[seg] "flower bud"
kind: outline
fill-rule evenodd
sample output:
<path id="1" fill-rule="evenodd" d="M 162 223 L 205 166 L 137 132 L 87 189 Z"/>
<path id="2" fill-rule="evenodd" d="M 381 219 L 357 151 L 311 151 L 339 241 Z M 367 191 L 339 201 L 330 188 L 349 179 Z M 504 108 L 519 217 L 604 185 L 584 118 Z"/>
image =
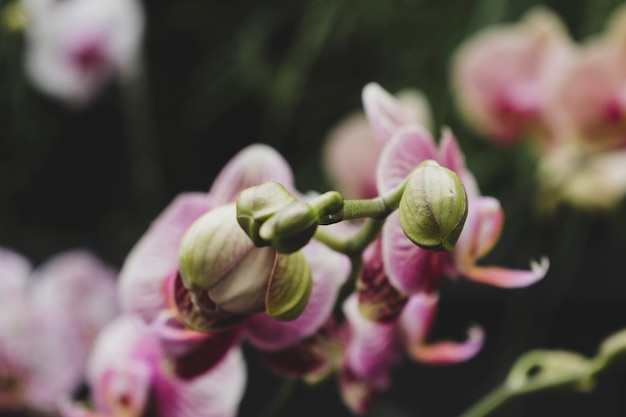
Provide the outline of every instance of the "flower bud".
<path id="1" fill-rule="evenodd" d="M 421 163 L 410 175 L 402 196 L 399 207 L 400 220 L 402 228 L 407 237 L 417 245 L 425 249 L 451 252 L 462 230 L 467 216 L 468 208 L 467 194 L 461 181 L 455 173 L 432 160 L 428 160 Z"/>
<path id="2" fill-rule="evenodd" d="M 314 234 L 318 225 L 318 216 L 315 210 L 308 204 L 304 202 L 293 202 L 274 215 L 262 225 L 259 231 L 259 235 L 265 240 L 270 242 L 273 248 L 282 253 L 291 253 L 297 251 L 307 244 Z"/>
<path id="3" fill-rule="evenodd" d="M 237 221 L 241 227 L 251 239 L 255 246 L 261 247 L 270 245 L 270 242 L 260 236 L 259 231 L 264 222 L 280 210 L 288 205 L 297 201 L 295 197 L 280 184 L 275 182 L 267 182 L 260 185 L 248 188 L 242 191 L 239 195 L 236 202 L 237 214 Z"/>
<path id="4" fill-rule="evenodd" d="M 312 283 L 310 267 L 301 252 L 288 255 L 278 253 L 271 247 L 257 248 L 238 224 L 236 216 L 235 204 L 230 204 L 215 209 L 205 214 L 194 222 L 184 235 L 179 248 L 179 271 L 184 287 L 193 294 L 191 302 L 206 313 L 211 312 L 212 317 L 219 311 L 219 317 L 230 315 L 246 316 L 264 311 L 279 320 L 291 320 L 297 318 L 306 306 L 311 290 Z M 203 327 L 196 323 L 197 328 Z"/>

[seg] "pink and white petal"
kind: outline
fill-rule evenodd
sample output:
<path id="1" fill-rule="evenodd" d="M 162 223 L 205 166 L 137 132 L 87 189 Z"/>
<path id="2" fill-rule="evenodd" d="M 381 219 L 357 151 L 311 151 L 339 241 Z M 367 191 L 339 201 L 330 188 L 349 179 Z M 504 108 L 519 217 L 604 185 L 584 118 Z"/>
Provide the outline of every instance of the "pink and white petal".
<path id="1" fill-rule="evenodd" d="M 428 293 L 421 292 L 410 297 L 401 315 L 399 320 L 402 337 L 408 345 L 415 345 L 423 343 L 429 332 L 436 313 L 436 309 L 439 297 L 437 292 Z"/>
<path id="2" fill-rule="evenodd" d="M 89 409 L 83 404 L 75 402 L 70 398 L 65 398 L 60 401 L 58 407 L 59 414 L 63 417 L 114 417 L 114 416 L 93 411 Z"/>
<path id="3" fill-rule="evenodd" d="M 389 282 L 397 289 L 406 294 L 414 294 L 429 286 L 429 282 L 437 280 L 443 269 L 443 265 L 439 265 L 437 261 L 439 257 L 434 258 L 434 252 L 420 248 L 408 239 L 402 230 L 399 219 L 399 213 L 396 211 L 387 218 L 382 230 L 382 250 L 384 267 Z"/>
<path id="4" fill-rule="evenodd" d="M 357 377 L 365 379 L 374 386 L 378 388 L 385 388 L 389 382 L 389 368 L 399 359 L 399 352 L 396 337 L 397 323 L 379 323 L 368 320 L 361 315 L 358 308 L 358 301 L 354 293 L 345 300 L 343 307 L 343 311 L 349 326 L 347 342 L 344 351 L 343 366 L 347 368 Z"/>
<path id="5" fill-rule="evenodd" d="M 270 181 L 278 182 L 290 191 L 294 191 L 294 180 L 291 168 L 285 159 L 272 147 L 262 144 L 252 144 L 238 152 L 223 168 L 212 185 L 209 193 L 215 206 L 218 206 L 235 202 L 239 193 L 245 189 Z"/>
<path id="6" fill-rule="evenodd" d="M 265 365 L 271 371 L 281 375 L 296 378 L 304 378 L 310 382 L 318 381 L 333 371 L 340 357 L 342 348 L 342 332 L 332 315 L 327 323 L 313 335 L 296 343 L 288 348 L 282 350 L 261 352 L 261 356 Z"/>
<path id="7" fill-rule="evenodd" d="M 457 173 L 465 188 L 469 199 L 472 199 L 480 196 L 479 188 L 476 180 L 472 173 L 466 167 L 464 154 L 463 154 L 455 137 L 450 128 L 446 127 L 442 129 L 442 138 L 439 147 L 439 162 L 445 167 Z"/>
<path id="8" fill-rule="evenodd" d="M 168 309 L 161 311 L 154 321 L 150 324 L 150 328 L 154 335 L 159 341 L 162 347 L 168 355 L 175 357 L 183 356 L 198 348 L 211 335 L 204 333 L 194 331 L 186 327 L 178 318 L 172 309 Z"/>
<path id="9" fill-rule="evenodd" d="M 3 304 L 21 301 L 27 292 L 28 281 L 32 268 L 30 262 L 23 256 L 7 248 L 0 247 L 0 304 L 5 305 Z"/>
<path id="10" fill-rule="evenodd" d="M 418 117 L 414 114 L 396 98 L 376 83 L 370 82 L 362 89 L 362 100 L 367 119 L 383 147 L 395 133 L 399 129 L 406 126 L 414 124 L 420 124 Z"/>
<path id="11" fill-rule="evenodd" d="M 361 113 L 356 113 L 340 121 L 338 125 L 330 131 L 325 141 L 323 152 L 323 163 L 324 173 L 345 199 L 365 199 L 377 197 L 375 169 L 382 147 L 371 128 L 365 116 Z"/>
<path id="12" fill-rule="evenodd" d="M 32 292 L 34 300 L 41 308 L 52 314 L 56 314 L 64 321 L 64 325 L 76 330 L 77 343 L 82 345 L 85 358 L 99 331 L 120 312 L 117 297 L 117 271 L 111 266 L 104 263 L 89 250 L 81 249 L 76 249 L 54 256 L 35 270 L 32 277 L 33 283 Z"/>
<path id="13" fill-rule="evenodd" d="M 417 125 L 413 125 L 400 129 L 395 133 L 382 150 L 377 167 L 376 176 L 378 190 L 381 194 L 389 191 L 397 186 L 422 162 L 430 159 L 437 160 L 438 154 L 434 141 L 430 133 L 424 127 Z"/>
<path id="14" fill-rule="evenodd" d="M 452 364 L 468 360 L 475 356 L 482 348 L 484 341 L 484 332 L 480 326 L 473 326 L 468 331 L 468 337 L 464 342 L 442 341 L 431 344 L 420 344 L 409 346 L 408 354 L 414 359 L 420 362 L 435 365 L 445 365 Z"/>
<path id="15" fill-rule="evenodd" d="M 178 247 L 183 235 L 193 222 L 212 207 L 208 196 L 203 193 L 183 193 L 176 197 L 169 205 L 152 223 L 147 231 L 133 248 L 123 264 L 119 279 L 119 294 L 121 306 L 124 311 L 138 313 L 144 320 L 149 321 L 153 320 L 161 309 L 165 308 L 166 304 L 163 294 L 163 282 L 178 266 Z"/>
<path id="16" fill-rule="evenodd" d="M 497 242 L 501 232 L 504 219 L 504 214 L 502 209 L 498 200 L 492 197 L 480 197 L 469 200 L 468 216 L 465 224 L 454 250 L 454 261 L 457 269 L 461 272 L 473 265 L 475 261 L 488 254 Z"/>
<path id="17" fill-rule="evenodd" d="M 244 325 L 244 333 L 253 345 L 262 350 L 274 351 L 283 349 L 315 333 L 327 320 L 331 314 L 341 286 L 345 281 L 348 275 L 350 267 L 349 259 L 344 255 L 333 251 L 316 241 L 312 241 L 302 249 L 312 270 L 313 287 L 307 305 L 302 313 L 297 319 L 290 321 L 278 321 L 270 317 L 265 313 L 259 313 L 249 318 Z"/>
<path id="18" fill-rule="evenodd" d="M 245 367 L 241 353 L 238 349 L 231 349 L 213 369 L 189 380 L 181 380 L 172 373 L 158 340 L 154 338 L 147 325 L 137 316 L 126 315 L 118 318 L 101 333 L 93 352 L 88 373 L 94 402 L 98 411 L 112 411 L 117 399 L 127 397 L 122 403 L 140 405 L 145 394 L 150 394 L 146 398 L 157 409 L 160 416 L 167 417 L 229 417 L 235 415 L 245 387 Z M 129 385 L 123 382 L 132 380 L 138 383 Z M 149 382 L 149 386 L 145 385 L 142 381 Z M 112 380 L 116 384 L 107 384 Z M 143 411 L 137 408 L 131 411 Z M 133 416 L 143 414 L 129 414 Z M 114 374 L 115 380 L 111 379 Z"/>
<path id="19" fill-rule="evenodd" d="M 57 400 L 60 396 L 74 395 L 83 379 L 85 363 L 82 351 L 77 346 L 71 330 L 64 326 L 61 320 L 57 320 L 55 316 L 38 309 L 36 305 L 32 305 L 25 309 L 10 311 L 0 315 L 0 368 L 16 379 L 22 404 L 32 409 L 47 412 L 54 410 Z"/>
<path id="20" fill-rule="evenodd" d="M 152 388 L 152 379 L 159 371 L 164 354 L 156 338 L 153 337 L 148 326 L 140 316 L 132 314 L 124 314 L 117 317 L 103 329 L 96 340 L 90 356 L 87 368 L 87 380 L 90 386 L 91 398 L 96 410 L 104 412 L 112 412 L 119 399 L 119 386 L 111 386 L 112 374 L 121 373 L 120 378 L 125 377 L 133 379 L 138 383 L 142 382 L 141 387 L 129 388 L 125 393 L 128 397 L 124 402 L 135 405 L 144 404 L 149 392 Z"/>
<path id="21" fill-rule="evenodd" d="M 219 364 L 209 371 L 191 380 L 187 381 L 162 377 L 155 382 L 156 404 L 161 416 L 166 417 L 233 417 L 237 415 L 239 406 L 246 388 L 247 376 L 245 362 L 241 351 L 238 347 L 230 350 Z"/>
<path id="22" fill-rule="evenodd" d="M 533 260 L 530 264 L 531 266 L 530 270 L 526 270 L 508 269 L 500 267 L 484 267 L 475 265 L 459 272 L 472 281 L 495 286 L 505 288 L 512 288 L 525 287 L 535 283 L 543 278 L 549 269 L 549 261 L 547 257 L 542 257 L 539 262 Z"/>
<path id="23" fill-rule="evenodd" d="M 438 293 L 421 293 L 410 297 L 408 302 L 400 318 L 400 329 L 407 352 L 412 358 L 420 362 L 439 365 L 454 363 L 469 359 L 477 353 L 482 347 L 484 336 L 482 329 L 476 325 L 468 330 L 468 339 L 461 343 L 450 341 L 443 341 L 428 345 L 425 341 L 430 331 L 436 312 Z"/>

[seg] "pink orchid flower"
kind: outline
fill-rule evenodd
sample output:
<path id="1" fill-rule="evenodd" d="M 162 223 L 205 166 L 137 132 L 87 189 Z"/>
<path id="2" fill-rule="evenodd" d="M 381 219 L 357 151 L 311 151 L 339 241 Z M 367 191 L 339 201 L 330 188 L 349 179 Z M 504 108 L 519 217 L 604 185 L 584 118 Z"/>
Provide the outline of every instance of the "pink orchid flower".
<path id="1" fill-rule="evenodd" d="M 27 15 L 26 38 L 27 42 L 26 59 L 26 69 L 33 83 L 45 93 L 71 104 L 82 105 L 89 101 L 108 82 L 116 76 L 126 77 L 136 69 L 138 55 L 143 34 L 144 18 L 140 3 L 135 0 L 66 0 L 61 2 L 45 0 L 23 0 L 23 6 Z"/>
<path id="2" fill-rule="evenodd" d="M 59 397 L 72 395 L 82 382 L 88 353 L 98 332 L 119 313 L 116 298 L 116 272 L 86 250 L 75 250 L 57 255 L 33 271 L 30 262 L 15 252 L 2 248 L 0 252 L 0 260 L 3 267 L 0 273 L 0 363 L 0 409 L 28 409 L 44 412 L 54 411 Z"/>
<path id="3" fill-rule="evenodd" d="M 399 185 L 410 172 L 422 161 L 430 159 L 437 161 L 443 166 L 457 173 L 466 188 L 469 208 L 467 220 L 453 252 L 433 265 L 433 252 L 417 247 L 404 234 L 400 225 L 398 213 L 392 214 L 387 220 L 382 230 L 383 258 L 388 278 L 393 285 L 401 291 L 410 294 L 432 289 L 442 272 L 454 277 L 463 276 L 474 281 L 502 287 L 518 287 L 530 285 L 544 277 L 548 267 L 548 258 L 543 258 L 540 263 L 531 262 L 531 270 L 514 270 L 498 267 L 484 267 L 477 264 L 478 260 L 488 254 L 497 241 L 503 224 L 503 213 L 499 202 L 494 198 L 481 196 L 473 176 L 465 166 L 464 158 L 450 129 L 444 129 L 442 139 L 438 149 L 431 135 L 424 129 L 415 126 L 402 129 L 393 136 L 383 151 L 379 161 L 377 175 L 379 191 L 384 193 Z"/>
<path id="4" fill-rule="evenodd" d="M 544 139 L 552 134 L 551 120 L 546 117 L 546 102 L 551 90 L 571 56 L 573 45 L 562 22 L 554 13 L 543 7 L 537 7 L 526 13 L 519 23 L 489 26 L 467 39 L 459 46 L 452 59 L 451 74 L 457 106 L 465 120 L 478 132 L 497 144 L 508 145 L 530 134 L 538 134 Z"/>
<path id="5" fill-rule="evenodd" d="M 344 118 L 329 132 L 324 144 L 323 168 L 328 179 L 346 199 L 362 199 L 373 198 L 377 196 L 375 173 L 375 166 L 382 148 L 379 139 L 379 135 L 388 135 L 390 129 L 396 128 L 395 123 L 404 124 L 417 123 L 428 126 L 432 126 L 432 118 L 428 101 L 422 92 L 414 89 L 402 89 L 394 97 L 377 84 L 372 82 L 366 85 L 362 91 L 365 111 L 356 112 Z M 372 126 L 365 114 L 375 111 L 381 113 L 378 109 L 387 109 L 386 116 L 394 119 L 387 120 L 379 119 L 380 123 Z"/>
<path id="6" fill-rule="evenodd" d="M 368 409 L 376 394 L 388 388 L 390 380 L 389 370 L 398 363 L 406 353 L 416 361 L 437 365 L 452 364 L 470 359 L 482 348 L 484 336 L 482 329 L 477 326 L 470 327 L 467 338 L 464 342 L 440 341 L 429 345 L 425 341 L 435 314 L 438 296 L 434 293 L 423 292 L 409 297 L 399 317 L 389 322 L 382 322 L 368 319 L 361 313 L 357 295 L 353 294 L 344 302 L 343 309 L 346 319 L 346 331 L 343 358 L 340 373 L 340 384 L 342 397 L 347 406 L 356 414 L 364 414 Z"/>
<path id="7" fill-rule="evenodd" d="M 186 193 L 177 197 L 154 222 L 130 253 L 123 266 L 120 278 L 120 296 L 124 310 L 139 314 L 154 330 L 162 340 L 165 347 L 176 358 L 178 373 L 188 377 L 216 365 L 231 345 L 243 339 L 248 341 L 262 351 L 280 351 L 313 334 L 325 324 L 332 311 L 339 289 L 350 271 L 348 258 L 329 249 L 315 241 L 311 241 L 303 250 L 312 272 L 313 285 L 307 306 L 299 317 L 291 321 L 277 321 L 263 312 L 240 318 L 229 329 L 214 333 L 202 333 L 191 330 L 182 325 L 174 305 L 189 293 L 181 285 L 178 273 L 178 247 L 183 235 L 192 223 L 202 215 L 212 209 L 235 201 L 240 190 L 269 181 L 277 181 L 296 195 L 291 167 L 274 149 L 257 143 L 240 151 L 221 171 L 208 193 Z M 203 358 L 195 363 L 191 358 Z"/>
<path id="8" fill-rule="evenodd" d="M 60 403 L 63 417 L 139 417 L 147 415 L 158 417 L 235 417 L 245 389 L 246 373 L 242 352 L 235 346 L 226 353 L 223 360 L 208 372 L 203 373 L 190 380 L 183 380 L 177 377 L 172 370 L 168 355 L 147 324 L 136 315 L 122 315 L 109 324 L 100 334 L 91 353 L 87 371 L 87 378 L 94 411 L 65 399 Z"/>
<path id="9" fill-rule="evenodd" d="M 561 74 L 555 85 L 551 107 L 561 126 L 560 136 L 563 141 L 578 141 L 584 152 L 590 152 L 626 146 L 626 54 L 624 50 L 626 43 L 626 35 L 623 28 L 626 23 L 626 7 L 619 7 L 614 11 L 604 32 L 586 40 L 575 55 L 570 65 Z"/>
<path id="10" fill-rule="evenodd" d="M 444 341 L 428 344 L 426 340 L 434 318 L 438 296 L 434 288 L 428 292 L 424 291 L 408 296 L 395 288 L 387 278 L 382 253 L 382 238 L 379 238 L 369 246 L 363 254 L 363 268 L 357 284 L 357 291 L 344 302 L 343 307 L 346 319 L 341 340 L 343 347 L 343 354 L 340 367 L 340 384 L 344 401 L 348 407 L 358 414 L 364 413 L 377 393 L 388 387 L 390 369 L 405 355 L 416 361 L 436 365 L 451 364 L 470 359 L 481 349 L 484 337 L 482 329 L 476 325 L 469 329 L 467 341 L 462 342 Z M 433 273 L 444 257 L 444 253 L 433 253 Z"/>

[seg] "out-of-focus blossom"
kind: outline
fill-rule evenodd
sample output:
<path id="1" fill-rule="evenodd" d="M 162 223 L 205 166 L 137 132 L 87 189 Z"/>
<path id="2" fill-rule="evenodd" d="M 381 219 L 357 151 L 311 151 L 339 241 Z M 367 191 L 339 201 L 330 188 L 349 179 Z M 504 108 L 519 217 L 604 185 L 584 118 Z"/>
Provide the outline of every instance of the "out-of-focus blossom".
<path id="1" fill-rule="evenodd" d="M 537 173 L 540 186 L 538 201 L 541 209 L 550 211 L 563 202 L 585 210 L 611 210 L 622 200 L 626 190 L 626 36 L 624 28 L 626 23 L 626 7 L 622 6 L 615 10 L 604 32 L 586 40 L 580 47 L 570 65 L 564 69 L 555 84 L 550 107 L 554 119 L 558 120 L 559 129 L 553 146 L 541 156 Z"/>
<path id="2" fill-rule="evenodd" d="M 178 271 L 178 258 L 179 246 L 184 234 L 196 219 L 211 210 L 234 202 L 240 192 L 252 186 L 275 180 L 296 196 L 291 169 L 285 160 L 273 149 L 265 145 L 255 144 L 240 151 L 221 171 L 208 193 L 188 193 L 177 197 L 156 220 L 130 253 L 122 269 L 120 281 L 120 295 L 124 309 L 140 314 L 143 319 L 152 326 L 179 364 L 179 371 L 185 374 L 198 372 L 216 365 L 230 345 L 243 338 L 264 351 L 276 351 L 284 349 L 312 335 L 325 324 L 330 315 L 340 287 L 348 275 L 349 262 L 347 257 L 331 250 L 316 241 L 312 241 L 302 249 L 311 270 L 312 287 L 308 302 L 302 313 L 292 321 L 277 321 L 264 312 L 238 317 L 219 317 L 219 310 L 212 311 L 202 310 L 193 301 L 191 292 L 182 285 L 182 279 Z M 199 321 L 207 320 L 209 316 L 215 319 L 234 320 L 226 330 L 213 333 L 203 333 L 188 329 L 181 323 L 191 320 L 190 315 L 195 315 Z M 195 364 L 195 371 L 188 368 L 183 362 L 192 355 L 201 356 L 203 360 Z M 188 316 L 181 321 L 181 315 Z"/>
<path id="3" fill-rule="evenodd" d="M 235 417 L 245 389 L 246 379 L 245 363 L 238 346 L 229 350 L 222 361 L 209 372 L 203 373 L 190 380 L 183 380 L 177 377 L 172 370 L 168 354 L 143 320 L 136 315 L 122 315 L 107 326 L 98 337 L 88 362 L 87 377 L 94 411 L 65 399 L 61 404 L 63 417 L 139 417 L 148 415 L 158 417 Z"/>
<path id="4" fill-rule="evenodd" d="M 546 142 L 553 134 L 554 125 L 546 106 L 556 82 L 571 58 L 574 47 L 560 18 L 545 7 L 537 7 L 526 13 L 519 22 L 512 24 L 503 24 L 486 27 L 463 42 L 452 57 L 451 65 L 453 92 L 457 106 L 464 119 L 478 132 L 497 144 L 506 145 L 526 137 L 533 137 Z M 542 148 L 545 143 L 537 143 Z"/>
<path id="5" fill-rule="evenodd" d="M 580 209 L 592 211 L 609 211 L 615 208 L 623 199 L 626 194 L 626 151 L 622 148 L 596 152 L 584 152 L 577 143 L 562 143 L 540 159 L 537 174 L 539 185 L 539 191 L 537 197 L 537 207 L 544 212 L 552 212 L 561 204 L 568 204 Z"/>
<path id="6" fill-rule="evenodd" d="M 26 37 L 27 43 L 25 54 L 27 72 L 35 85 L 45 93 L 66 102 L 76 105 L 84 104 L 96 95 L 103 86 L 117 76 L 126 77 L 137 69 L 139 51 L 143 34 L 144 18 L 140 3 L 135 0 L 66 0 L 62 1 L 40 0 L 21 0 L 26 14 Z"/>
<path id="7" fill-rule="evenodd" d="M 116 295 L 116 272 L 87 251 L 77 250 L 59 254 L 35 270 L 23 256 L 6 249 L 1 249 L 0 298 L 0 409 L 14 409 L 27 408 L 45 412 L 53 410 L 60 397 L 71 395 L 78 389 L 83 380 L 87 356 L 98 332 L 118 314 Z"/>
<path id="8" fill-rule="evenodd" d="M 402 89 L 393 97 L 376 83 L 369 83 L 363 90 L 363 100 L 367 104 L 366 111 L 384 113 L 386 118 L 380 118 L 380 123 L 375 126 L 371 125 L 364 111 L 355 112 L 341 120 L 330 132 L 325 140 L 323 158 L 323 169 L 329 180 L 346 199 L 357 199 L 372 198 L 377 196 L 375 180 L 375 167 L 382 148 L 378 136 L 388 134 L 389 129 L 394 129 L 396 124 L 403 124 L 418 123 L 429 127 L 433 125 L 428 101 L 421 91 L 410 89 Z"/>

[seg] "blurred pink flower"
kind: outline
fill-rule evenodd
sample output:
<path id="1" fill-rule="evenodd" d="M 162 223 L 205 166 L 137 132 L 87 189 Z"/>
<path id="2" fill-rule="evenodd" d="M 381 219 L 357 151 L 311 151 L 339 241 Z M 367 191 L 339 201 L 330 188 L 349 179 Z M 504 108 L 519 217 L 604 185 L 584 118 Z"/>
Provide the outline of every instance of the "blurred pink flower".
<path id="1" fill-rule="evenodd" d="M 98 332 L 119 313 L 116 298 L 116 271 L 104 264 L 87 250 L 76 250 L 57 255 L 32 272 L 31 264 L 23 257 L 7 249 L 0 249 L 1 272 L 0 311 L 0 380 L 3 388 L 0 392 L 0 409 L 14 409 L 25 408 L 46 412 L 54 409 L 57 401 L 61 396 L 71 395 L 82 383 L 88 353 Z"/>
<path id="2" fill-rule="evenodd" d="M 553 146 L 541 156 L 537 173 L 540 186 L 540 191 L 537 200 L 541 209 L 550 211 L 563 202 L 584 210 L 612 210 L 621 201 L 626 193 L 626 48 L 626 7 L 622 6 L 615 9 L 604 31 L 586 40 L 579 49 L 569 66 L 563 71 L 555 85 L 549 106 L 553 119 L 558 120 L 558 130 Z"/>
<path id="3" fill-rule="evenodd" d="M 203 214 L 212 209 L 235 201 L 239 192 L 246 188 L 269 181 L 277 181 L 295 194 L 292 170 L 285 160 L 272 148 L 257 143 L 240 151 L 221 171 L 208 193 L 188 193 L 178 196 L 153 223 L 128 256 L 122 268 L 120 282 L 120 295 L 123 307 L 126 311 L 138 313 L 153 329 L 176 360 L 179 373 L 189 376 L 216 365 L 229 347 L 243 338 L 259 349 L 265 351 L 276 351 L 284 349 L 313 334 L 324 325 L 331 314 L 339 289 L 349 273 L 349 261 L 347 257 L 331 250 L 316 241 L 312 241 L 302 249 L 312 271 L 313 287 L 307 306 L 299 317 L 291 321 L 277 321 L 264 312 L 239 318 L 234 322 L 227 323 L 230 329 L 214 333 L 201 333 L 186 329 L 178 317 L 176 305 L 189 304 L 189 292 L 182 285 L 178 272 L 178 247 L 183 235 L 191 224 Z M 187 364 L 187 358 L 194 356 L 204 358 L 191 369 Z"/>
<path id="4" fill-rule="evenodd" d="M 376 83 L 368 83 L 362 92 L 365 111 L 356 112 L 342 119 L 329 133 L 325 140 L 323 152 L 323 169 L 329 180 L 346 199 L 360 199 L 376 197 L 375 168 L 382 146 L 381 136 L 389 135 L 390 131 L 401 125 L 416 123 L 428 126 L 432 125 L 430 109 L 427 99 L 419 90 L 405 89 L 398 92 L 395 97 L 391 95 Z M 380 115 L 372 125 L 369 115 L 374 113 Z"/>
<path id="5" fill-rule="evenodd" d="M 140 3 L 135 0 L 70 0 L 60 1 L 38 0 L 21 0 L 27 16 L 26 37 L 27 42 L 26 55 L 26 69 L 33 83 L 46 94 L 75 105 L 81 105 L 90 100 L 108 82 L 116 76 L 125 77 L 135 70 L 143 33 L 144 19 Z"/>
<path id="6" fill-rule="evenodd" d="M 246 378 L 245 364 L 239 348 L 232 348 L 225 354 L 224 359 L 211 370 L 188 380 L 179 379 L 172 371 L 168 356 L 157 339 L 143 320 L 136 315 L 124 315 L 119 317 L 102 331 L 97 340 L 89 360 L 87 376 L 94 412 L 67 399 L 61 402 L 61 410 L 64 417 L 139 417 L 147 415 L 158 417 L 236 417 L 239 404 L 245 390 Z"/>
<path id="7" fill-rule="evenodd" d="M 518 23 L 488 26 L 464 41 L 457 49 L 451 60 L 451 75 L 455 100 L 462 116 L 476 131 L 495 143 L 505 145 L 536 134 L 541 141 L 551 138 L 553 126 L 546 109 L 546 103 L 557 80 L 570 59 L 574 48 L 564 25 L 555 14 L 545 7 L 535 7 L 525 14 Z"/>

